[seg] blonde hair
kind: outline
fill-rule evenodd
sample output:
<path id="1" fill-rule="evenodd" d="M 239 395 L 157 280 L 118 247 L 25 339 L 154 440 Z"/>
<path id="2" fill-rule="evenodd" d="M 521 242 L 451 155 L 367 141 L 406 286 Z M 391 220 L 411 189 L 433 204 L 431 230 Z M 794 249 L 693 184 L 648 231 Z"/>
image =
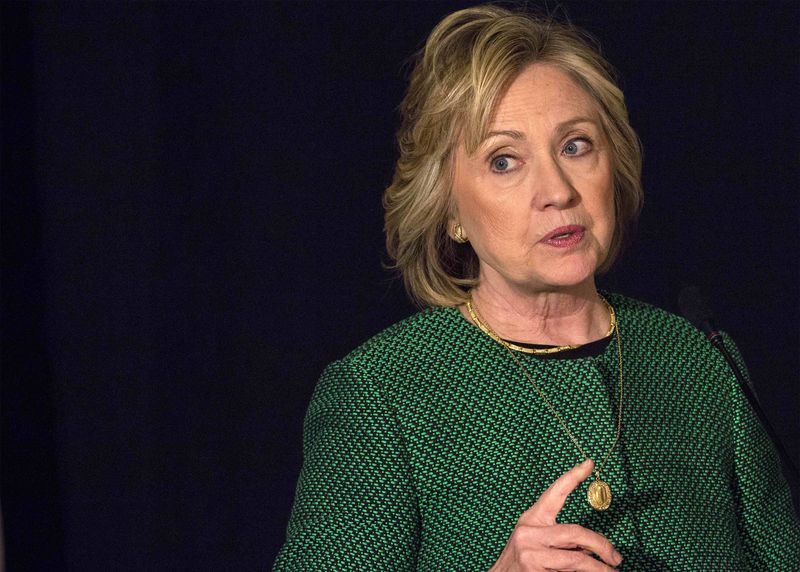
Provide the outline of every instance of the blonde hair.
<path id="1" fill-rule="evenodd" d="M 598 270 L 602 272 L 611 267 L 637 219 L 643 199 L 641 184 L 641 151 L 639 140 L 629 123 L 623 93 L 614 81 L 614 72 L 585 34 L 572 26 L 523 12 L 486 4 L 458 11 L 444 18 L 432 31 L 413 68 L 407 92 L 400 107 L 401 125 L 397 135 L 399 154 L 393 180 L 383 195 L 387 252 L 400 272 L 410 297 L 420 305 L 453 306 L 466 302 L 468 290 L 477 284 L 479 262 L 470 244 L 458 244 L 448 236 L 447 228 L 452 209 L 450 158 L 462 137 L 468 153 L 473 153 L 487 131 L 492 112 L 508 85 L 528 65 L 538 62 L 557 66 L 581 86 L 598 104 L 602 125 L 612 150 L 616 227 L 608 255 Z"/>

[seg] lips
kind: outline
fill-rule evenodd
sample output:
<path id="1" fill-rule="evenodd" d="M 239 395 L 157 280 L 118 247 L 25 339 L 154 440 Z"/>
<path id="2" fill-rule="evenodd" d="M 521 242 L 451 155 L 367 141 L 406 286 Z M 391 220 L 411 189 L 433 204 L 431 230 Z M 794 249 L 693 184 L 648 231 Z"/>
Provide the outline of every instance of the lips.
<path id="1" fill-rule="evenodd" d="M 567 225 L 553 230 L 542 238 L 541 242 L 550 246 L 561 248 L 567 248 L 575 245 L 581 242 L 585 234 L 585 227 L 578 225 Z"/>

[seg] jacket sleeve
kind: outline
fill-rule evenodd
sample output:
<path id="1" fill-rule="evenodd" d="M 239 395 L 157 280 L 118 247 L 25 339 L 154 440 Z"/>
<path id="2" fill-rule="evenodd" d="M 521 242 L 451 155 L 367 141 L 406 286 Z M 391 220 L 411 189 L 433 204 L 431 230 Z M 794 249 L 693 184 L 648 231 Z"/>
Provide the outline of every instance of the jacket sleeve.
<path id="1" fill-rule="evenodd" d="M 378 383 L 366 375 L 362 367 L 350 357 L 329 366 L 321 376 L 304 421 L 304 458 L 285 542 L 274 564 L 274 571 L 349 570 L 414 570 L 418 543 L 418 511 L 408 463 L 396 419 Z"/>
<path id="2" fill-rule="evenodd" d="M 737 504 L 738 526 L 750 570 L 800 570 L 800 525 L 794 510 L 787 483 L 781 471 L 779 456 L 771 441 L 737 382 L 733 380 L 731 389 L 734 408 L 734 493 Z M 742 358 L 734 344 L 726 337 L 725 344 L 746 375 Z"/>

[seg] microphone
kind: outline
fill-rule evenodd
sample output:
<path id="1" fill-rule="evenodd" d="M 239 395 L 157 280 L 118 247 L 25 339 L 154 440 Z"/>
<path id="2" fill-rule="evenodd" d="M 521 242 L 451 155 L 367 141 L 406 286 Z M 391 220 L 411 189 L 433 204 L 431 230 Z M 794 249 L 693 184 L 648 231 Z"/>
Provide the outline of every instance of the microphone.
<path id="1" fill-rule="evenodd" d="M 713 315 L 710 308 L 705 299 L 697 287 L 693 286 L 689 286 L 682 289 L 679 295 L 678 304 L 681 314 L 696 327 L 705 333 L 711 342 L 716 346 L 718 340 L 722 339 L 721 333 L 716 330 L 713 321 Z"/>
<path id="2" fill-rule="evenodd" d="M 704 333 L 709 340 L 721 353 L 732 370 L 737 380 L 743 387 L 747 387 L 755 397 L 755 391 L 750 381 L 746 379 L 739 366 L 730 354 L 724 344 L 724 339 L 721 332 L 716 329 L 713 320 L 713 314 L 705 298 L 696 286 L 687 286 L 680 291 L 678 299 L 678 306 L 683 316 Z"/>
<path id="3" fill-rule="evenodd" d="M 682 289 L 679 294 L 678 305 L 682 315 L 696 327 L 704 333 L 711 343 L 721 354 L 733 372 L 743 392 L 775 447 L 778 452 L 784 468 L 784 473 L 794 497 L 796 510 L 800 499 L 800 493 L 797 489 L 798 477 L 798 472 L 762 409 L 750 381 L 744 375 L 739 366 L 725 347 L 723 336 L 714 325 L 712 312 L 706 300 L 697 287 L 689 286 Z"/>

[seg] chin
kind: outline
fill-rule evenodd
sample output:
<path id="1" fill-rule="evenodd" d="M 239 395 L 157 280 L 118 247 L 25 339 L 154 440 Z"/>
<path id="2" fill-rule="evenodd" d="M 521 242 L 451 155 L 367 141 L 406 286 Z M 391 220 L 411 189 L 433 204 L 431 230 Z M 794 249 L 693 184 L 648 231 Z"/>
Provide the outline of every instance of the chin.
<path id="1" fill-rule="evenodd" d="M 569 279 L 551 281 L 548 288 L 550 290 L 558 290 L 569 291 L 588 284 L 594 285 L 594 276 L 590 275 L 582 279 L 569 280 Z"/>
<path id="2" fill-rule="evenodd" d="M 584 285 L 589 282 L 593 284 L 598 265 L 595 264 L 580 267 L 568 268 L 563 268 L 547 275 L 539 275 L 537 280 L 556 288 L 569 288 Z"/>

